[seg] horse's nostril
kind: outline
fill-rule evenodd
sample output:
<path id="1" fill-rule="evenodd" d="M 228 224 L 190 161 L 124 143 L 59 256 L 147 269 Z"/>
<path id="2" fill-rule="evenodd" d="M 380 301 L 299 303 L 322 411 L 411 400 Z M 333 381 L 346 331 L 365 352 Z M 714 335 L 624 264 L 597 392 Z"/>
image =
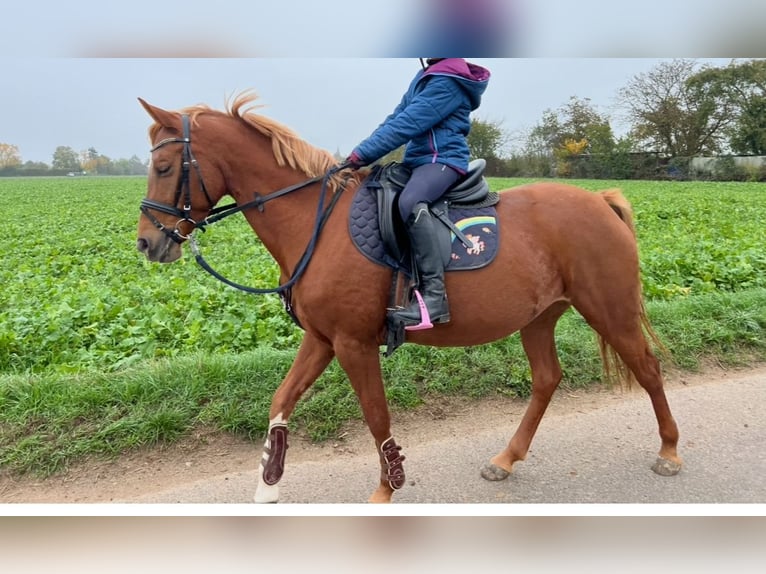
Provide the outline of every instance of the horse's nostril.
<path id="1" fill-rule="evenodd" d="M 143 253 L 147 251 L 149 248 L 149 242 L 145 239 L 140 237 L 137 241 L 137 247 L 138 251 Z"/>

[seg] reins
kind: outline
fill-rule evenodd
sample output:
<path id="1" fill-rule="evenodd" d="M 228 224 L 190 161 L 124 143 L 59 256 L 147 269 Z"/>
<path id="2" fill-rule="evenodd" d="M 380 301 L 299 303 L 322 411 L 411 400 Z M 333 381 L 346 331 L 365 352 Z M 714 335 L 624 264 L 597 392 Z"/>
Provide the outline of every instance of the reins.
<path id="1" fill-rule="evenodd" d="M 225 277 L 210 266 L 201 253 L 193 233 L 189 237 L 189 244 L 198 264 L 211 275 L 220 281 L 230 286 L 252 294 L 284 294 L 295 284 L 305 271 L 314 252 L 317 240 L 326 222 L 334 208 L 345 186 L 345 182 L 334 195 L 326 209 L 323 208 L 328 182 L 331 176 L 346 166 L 342 166 L 330 169 L 323 177 L 316 177 L 296 185 L 291 186 L 241 205 L 232 205 L 224 206 L 214 214 L 213 218 L 208 217 L 195 227 L 204 231 L 206 226 L 221 220 L 229 216 L 253 207 L 263 211 L 263 205 L 267 202 L 322 180 L 322 184 L 312 236 L 294 271 L 287 282 L 275 288 L 255 288 L 239 284 Z"/>
<path id="2" fill-rule="evenodd" d="M 345 163 L 331 168 L 322 176 L 318 176 L 262 196 L 257 194 L 255 199 L 240 205 L 232 204 L 215 207 L 205 187 L 198 164 L 191 151 L 191 139 L 189 115 L 182 115 L 183 137 L 165 139 L 154 146 L 151 151 L 172 143 L 183 143 L 182 174 L 175 197 L 174 205 L 165 204 L 146 198 L 142 200 L 140 210 L 160 230 L 173 241 L 180 244 L 187 239 L 198 264 L 207 272 L 220 281 L 234 288 L 253 294 L 279 294 L 289 311 L 289 291 L 304 273 L 314 252 L 319 235 L 338 201 L 348 179 L 345 178 L 325 209 L 324 206 L 328 184 L 332 176 L 350 166 Z M 207 226 L 233 215 L 255 207 L 262 213 L 267 202 L 322 181 L 322 184 L 311 238 L 288 281 L 274 288 L 255 288 L 239 284 L 227 278 L 211 267 L 202 255 L 193 232 L 199 229 L 204 232 Z M 191 195 L 189 177 L 191 166 L 196 171 L 200 186 L 211 208 L 207 217 L 201 223 L 191 219 Z M 154 210 L 180 217 L 172 232 L 149 211 Z M 179 226 L 183 221 L 193 224 L 193 231 L 186 236 L 179 231 Z M 182 196 L 184 201 L 183 210 L 176 207 Z"/>

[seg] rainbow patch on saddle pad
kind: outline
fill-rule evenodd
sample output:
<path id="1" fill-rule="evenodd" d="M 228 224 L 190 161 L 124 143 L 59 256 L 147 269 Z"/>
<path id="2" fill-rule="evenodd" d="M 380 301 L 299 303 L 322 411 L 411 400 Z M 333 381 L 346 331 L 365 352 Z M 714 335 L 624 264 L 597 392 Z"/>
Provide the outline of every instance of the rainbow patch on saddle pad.
<path id="1" fill-rule="evenodd" d="M 446 270 L 466 270 L 480 268 L 490 263 L 496 255 L 499 242 L 498 230 L 494 207 L 475 209 L 459 209 L 451 207 L 449 212 L 450 218 L 456 226 L 472 244 L 471 248 L 467 246 L 453 233 L 450 234 L 451 242 L 451 255 Z"/>

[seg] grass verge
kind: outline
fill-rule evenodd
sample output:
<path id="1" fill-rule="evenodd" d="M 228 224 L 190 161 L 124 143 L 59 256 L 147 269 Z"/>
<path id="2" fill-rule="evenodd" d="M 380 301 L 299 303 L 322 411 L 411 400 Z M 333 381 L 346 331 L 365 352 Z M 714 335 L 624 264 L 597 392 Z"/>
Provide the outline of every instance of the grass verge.
<path id="1" fill-rule="evenodd" d="M 89 456 L 110 457 L 140 446 L 172 442 L 199 425 L 210 426 L 260 441 L 266 431 L 271 396 L 292 363 L 295 352 L 263 348 L 240 354 L 198 354 L 142 363 L 116 372 L 89 371 L 73 375 L 59 373 L 7 374 L 0 377 L 0 467 L 4 472 L 45 476 L 62 471 L 68 464 Z M 387 396 L 392 409 L 413 409 L 435 393 L 478 398 L 497 394 L 527 398 L 532 381 L 518 335 L 481 347 L 441 349 L 405 345 L 390 358 L 382 361 Z M 652 324 L 668 348 L 676 367 L 695 371 L 703 358 L 713 358 L 728 367 L 766 359 L 766 289 L 757 289 L 731 294 L 708 294 L 647 304 Z M 334 362 L 299 403 L 289 423 L 319 441 L 332 436 L 348 420 L 362 416 L 356 398 L 341 369 Z M 602 369 L 593 332 L 578 313 L 569 310 L 562 318 L 555 333 L 564 375 L 563 385 L 570 388 L 598 384 Z"/>

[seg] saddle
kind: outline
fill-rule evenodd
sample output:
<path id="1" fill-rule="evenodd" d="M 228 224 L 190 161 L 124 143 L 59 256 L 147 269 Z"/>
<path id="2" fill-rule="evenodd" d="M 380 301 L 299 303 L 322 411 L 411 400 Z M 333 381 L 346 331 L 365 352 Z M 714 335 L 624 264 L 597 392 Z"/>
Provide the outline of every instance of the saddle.
<path id="1" fill-rule="evenodd" d="M 445 265 L 445 272 L 476 269 L 486 266 L 494 260 L 499 246 L 499 230 L 494 206 L 499 202 L 499 194 L 491 192 L 484 176 L 486 160 L 478 159 L 470 162 L 468 172 L 438 200 L 428 206 L 437 223 L 434 227 L 440 252 Z M 408 237 L 397 206 L 398 196 L 411 175 L 409 168 L 398 163 L 374 166 L 368 178 L 360 185 L 352 202 L 349 218 L 349 232 L 353 243 L 363 255 L 374 263 L 392 268 L 397 272 L 393 273 L 389 308 L 395 308 L 397 299 L 399 275 L 414 276 Z M 395 322 L 390 311 L 387 318 L 387 349 L 384 355 L 389 356 L 404 342 L 405 335 L 404 324 Z M 408 301 L 413 287 L 411 282 L 405 296 Z"/>
<path id="2" fill-rule="evenodd" d="M 460 210 L 482 209 L 496 205 L 499 200 L 498 194 L 490 191 L 489 185 L 484 177 L 486 163 L 485 159 L 475 159 L 469 164 L 467 173 L 438 200 L 430 205 L 430 213 L 443 225 L 436 228 L 437 237 L 445 267 L 449 264 L 452 257 L 452 243 L 453 235 L 468 249 L 474 248 L 473 243 L 450 218 L 450 208 Z M 364 186 L 374 192 L 377 204 L 377 216 L 381 239 L 384 249 L 390 257 L 400 263 L 404 262 L 408 251 L 407 238 L 397 207 L 397 198 L 411 176 L 411 169 L 399 163 L 393 162 L 383 166 L 375 165 Z"/>

